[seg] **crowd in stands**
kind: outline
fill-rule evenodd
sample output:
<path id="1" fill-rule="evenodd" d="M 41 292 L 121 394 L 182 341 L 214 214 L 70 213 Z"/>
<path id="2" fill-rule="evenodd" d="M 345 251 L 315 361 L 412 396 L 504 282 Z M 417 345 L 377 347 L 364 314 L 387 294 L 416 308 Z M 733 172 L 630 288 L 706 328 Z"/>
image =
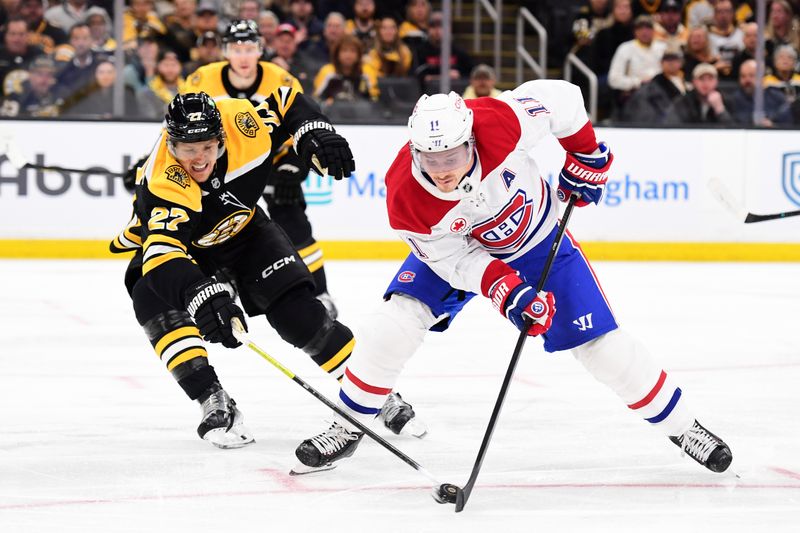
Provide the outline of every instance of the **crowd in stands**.
<path id="1" fill-rule="evenodd" d="M 800 48 L 800 3 L 796 0 L 768 0 L 763 42 L 765 74 L 757 80 L 756 62 L 759 30 L 756 20 L 756 1 L 742 0 L 588 0 L 580 8 L 572 24 L 570 49 L 597 74 L 600 87 L 599 113 L 608 123 L 753 125 L 754 95 L 759 84 L 764 88 L 765 116 L 757 126 L 800 125 L 800 73 L 798 59 Z"/>
<path id="2" fill-rule="evenodd" d="M 185 79 L 201 66 L 227 59 L 222 37 L 232 20 L 245 19 L 256 21 L 262 40 L 262 61 L 271 61 L 292 73 L 300 82 L 305 92 L 314 96 L 324 107 L 333 109 L 345 102 L 363 102 L 375 109 L 390 109 L 401 101 L 406 115 L 422 90 L 435 91 L 439 81 L 442 28 L 442 13 L 433 11 L 429 0 L 404 0 L 392 1 L 358 0 L 332 1 L 286 0 L 129 0 L 122 16 L 122 43 L 111 38 L 114 17 L 112 0 L 59 0 L 51 5 L 45 0 L 4 0 L 0 5 L 0 81 L 2 85 L 1 117 L 78 117 L 105 118 L 113 116 L 114 85 L 118 76 L 124 80 L 125 117 L 162 119 L 166 104 L 182 89 Z M 474 63 L 467 53 L 453 44 L 450 78 L 460 82 L 459 90 L 467 88 Z M 485 65 L 475 71 L 476 87 L 471 94 L 491 94 L 497 76 Z M 117 47 L 123 50 L 124 65 L 116 65 Z"/>
<path id="3" fill-rule="evenodd" d="M 122 16 L 122 43 L 113 40 L 113 0 L 30 0 L 3 0 L 0 4 L 0 81 L 2 85 L 1 117 L 112 117 L 115 80 L 123 78 L 125 117 L 160 120 L 165 107 L 196 68 L 226 59 L 222 36 L 233 19 L 255 20 L 262 36 L 263 61 L 271 61 L 295 75 L 306 93 L 314 96 L 329 114 L 348 107 L 356 114 L 348 118 L 370 120 L 395 113 L 404 119 L 421 92 L 438 92 L 443 19 L 428 0 L 130 0 Z M 570 36 L 562 52 L 572 51 L 598 75 L 600 84 L 599 116 L 606 123 L 678 124 L 695 123 L 753 124 L 754 92 L 759 84 L 765 91 L 765 116 L 759 126 L 800 124 L 800 74 L 798 59 L 800 48 L 800 0 L 769 0 L 764 47 L 765 75 L 759 81 L 755 70 L 758 39 L 754 0 L 565 0 L 574 6 Z M 447 73 L 453 87 L 467 97 L 498 95 L 497 75 L 490 66 L 475 63 L 471 55 L 453 43 Z M 115 56 L 119 46 L 125 63 L 117 66 Z M 531 0 L 530 6 L 548 3 Z"/>

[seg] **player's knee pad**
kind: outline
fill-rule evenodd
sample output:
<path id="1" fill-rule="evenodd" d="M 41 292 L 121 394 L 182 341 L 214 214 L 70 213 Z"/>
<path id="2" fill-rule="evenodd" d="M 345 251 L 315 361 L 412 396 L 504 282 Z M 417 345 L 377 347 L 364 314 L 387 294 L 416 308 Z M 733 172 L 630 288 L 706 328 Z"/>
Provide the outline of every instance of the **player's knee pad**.
<path id="1" fill-rule="evenodd" d="M 267 319 L 272 327 L 276 330 L 283 340 L 299 348 L 303 349 L 316 338 L 330 330 L 332 323 L 323 305 L 314 296 L 308 285 L 298 285 L 291 289 L 277 300 L 266 312 Z"/>
<path id="2" fill-rule="evenodd" d="M 175 377 L 179 381 L 203 366 L 207 366 L 207 353 L 198 329 L 186 311 L 170 310 L 156 315 L 143 324 L 144 330 L 157 355 Z"/>
<path id="3" fill-rule="evenodd" d="M 359 378 L 384 383 L 382 376 L 398 375 L 405 363 L 416 351 L 422 343 L 428 330 L 437 320 L 427 305 L 412 297 L 397 293 L 388 300 L 380 304 L 359 329 L 357 348 L 348 365 Z"/>
<path id="4" fill-rule="evenodd" d="M 652 386 L 661 371 L 643 344 L 620 327 L 572 350 L 574 356 L 597 380 L 611 388 L 626 401 L 641 397 L 645 390 Z"/>

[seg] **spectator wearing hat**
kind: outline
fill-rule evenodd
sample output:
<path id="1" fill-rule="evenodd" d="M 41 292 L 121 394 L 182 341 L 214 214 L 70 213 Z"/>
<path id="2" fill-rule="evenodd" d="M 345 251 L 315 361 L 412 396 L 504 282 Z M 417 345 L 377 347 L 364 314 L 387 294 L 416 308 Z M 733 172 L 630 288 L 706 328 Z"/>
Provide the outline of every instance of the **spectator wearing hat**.
<path id="1" fill-rule="evenodd" d="M 620 122 L 647 124 L 661 124 L 665 119 L 667 110 L 673 102 L 687 92 L 687 88 L 682 71 L 683 55 L 679 47 L 667 48 L 661 58 L 661 72 L 655 75 L 649 82 L 642 85 L 625 104 L 619 117 Z"/>
<path id="2" fill-rule="evenodd" d="M 772 88 L 782 91 L 786 99 L 790 104 L 796 100 L 800 94 L 800 73 L 797 72 L 797 65 L 798 53 L 791 45 L 782 45 L 777 48 L 773 54 L 773 72 L 765 76 L 763 80 L 763 84 L 765 88 Z"/>
<path id="3" fill-rule="evenodd" d="M 196 35 L 200 35 L 208 31 L 220 32 L 221 28 L 220 25 L 219 12 L 217 7 L 213 0 L 199 0 L 195 13 L 194 27 Z"/>
<path id="4" fill-rule="evenodd" d="M 718 75 L 717 70 L 713 65 L 706 63 L 699 63 L 692 71 L 693 88 L 684 95 L 675 100 L 666 113 L 665 124 L 677 125 L 684 124 L 725 124 L 729 125 L 734 123 L 734 119 L 729 111 L 730 107 L 726 104 L 722 95 L 717 89 L 718 85 Z"/>
<path id="5" fill-rule="evenodd" d="M 353 5 L 354 15 L 352 19 L 348 19 L 345 28 L 346 33 L 354 35 L 360 39 L 365 50 L 371 50 L 375 43 L 377 28 L 377 22 L 375 19 L 376 6 L 374 0 L 354 0 Z"/>
<path id="6" fill-rule="evenodd" d="M 496 75 L 494 69 L 488 65 L 484 64 L 479 64 L 473 68 L 470 74 L 470 83 L 463 93 L 463 99 L 469 99 L 481 97 L 498 97 L 502 92 L 495 87 L 496 81 Z"/>
<path id="7" fill-rule="evenodd" d="M 20 91 L 11 94 L 4 98 L 0 107 L 0 116 L 9 117 L 58 117 L 63 100 L 52 90 L 56 83 L 55 73 L 56 69 L 55 62 L 47 56 L 38 56 L 30 65 L 28 78 L 22 83 Z"/>
<path id="8" fill-rule="evenodd" d="M 324 64 L 330 62 L 332 57 L 332 51 L 336 45 L 346 33 L 346 21 L 343 15 L 337 12 L 332 12 L 327 15 L 324 24 L 322 38 L 302 41 L 299 45 L 300 49 L 304 51 L 312 57 L 312 59 L 320 64 Z"/>
<path id="9" fill-rule="evenodd" d="M 313 94 L 313 82 L 315 76 L 321 65 L 303 51 L 298 49 L 298 43 L 295 37 L 296 29 L 291 24 L 283 23 L 278 26 L 274 40 L 275 54 L 271 61 L 286 70 L 298 80 L 306 93 Z"/>
<path id="10" fill-rule="evenodd" d="M 220 35 L 213 31 L 207 31 L 200 35 L 197 40 L 196 45 L 191 51 L 191 55 L 194 59 L 184 64 L 183 72 L 185 77 L 199 68 L 206 65 L 223 60 Z"/>
<path id="11" fill-rule="evenodd" d="M 168 49 L 164 49 L 159 52 L 155 75 L 144 88 L 137 93 L 138 109 L 140 115 L 149 118 L 162 118 L 168 105 L 179 91 L 184 82 L 182 75 L 182 66 L 176 53 Z"/>
<path id="12" fill-rule="evenodd" d="M 64 0 L 60 3 L 55 2 L 44 12 L 44 19 L 50 24 L 61 29 L 66 32 L 76 23 L 84 22 L 89 5 L 88 0 Z"/>
<path id="13" fill-rule="evenodd" d="M 275 13 L 269 10 L 263 10 L 258 15 L 256 19 L 261 36 L 263 52 L 262 59 L 269 62 L 276 54 L 274 43 L 275 37 L 277 33 L 277 29 L 280 24 L 279 19 Z"/>
<path id="14" fill-rule="evenodd" d="M 378 77 L 403 77 L 409 73 L 413 59 L 411 49 L 400 39 L 397 21 L 392 17 L 387 16 L 379 20 L 374 47 L 369 51 L 365 61 L 376 73 Z"/>
<path id="15" fill-rule="evenodd" d="M 45 54 L 52 54 L 56 46 L 66 43 L 67 37 L 65 31 L 51 24 L 44 19 L 44 7 L 43 0 L 21 0 L 19 11 L 19 15 L 25 19 L 28 25 L 28 44 L 41 47 Z"/>
<path id="16" fill-rule="evenodd" d="M 65 100 L 62 116 L 68 116 L 90 118 L 110 118 L 114 116 L 114 86 L 117 75 L 117 70 L 111 58 L 100 58 L 95 65 L 93 81 L 84 89 Z M 124 92 L 123 104 L 124 108 L 123 116 L 134 118 L 139 117 L 136 97 L 134 92 L 131 88 L 126 86 Z"/>
<path id="17" fill-rule="evenodd" d="M 715 65 L 721 78 L 730 79 L 736 79 L 732 67 L 733 59 L 744 47 L 742 30 L 735 25 L 733 1 L 729 0 L 718 0 L 714 6 L 714 14 L 712 23 L 708 25 L 709 38 L 712 54 L 719 56 L 720 60 Z"/>
<path id="18" fill-rule="evenodd" d="M 0 79 L 4 96 L 21 90 L 22 82 L 28 77 L 27 69 L 32 61 L 43 54 L 42 47 L 28 44 L 28 29 L 27 22 L 21 16 L 13 16 L 7 23 L 2 39 L 3 45 L 0 49 Z"/>
<path id="19" fill-rule="evenodd" d="M 655 17 L 656 22 L 655 27 L 655 39 L 665 42 L 668 48 L 684 47 L 688 38 L 688 28 L 681 23 L 682 17 L 682 10 L 681 3 L 677 0 L 664 0 L 660 5 L 658 13 Z"/>
<path id="20" fill-rule="evenodd" d="M 192 59 L 191 52 L 196 44 L 200 34 L 196 33 L 194 21 L 197 4 L 197 0 L 174 0 L 174 11 L 165 17 L 164 22 L 167 30 L 164 41 L 166 46 L 174 51 L 182 63 L 186 63 Z"/>
<path id="21" fill-rule="evenodd" d="M 159 18 L 153 8 L 153 0 L 130 0 L 130 7 L 123 14 L 123 47 L 127 50 L 135 48 L 137 44 L 137 39 L 140 34 L 145 33 L 152 33 L 156 35 L 160 38 L 166 34 L 166 28 Z"/>
<path id="22" fill-rule="evenodd" d="M 89 26 L 92 43 L 92 50 L 97 53 L 110 54 L 116 49 L 116 42 L 111 36 L 111 21 L 106 11 L 96 6 L 92 6 L 87 11 L 85 23 Z"/>
<path id="23" fill-rule="evenodd" d="M 331 63 L 324 65 L 319 71 L 314 81 L 314 96 L 325 105 L 330 105 L 339 100 L 347 101 L 362 100 L 377 100 L 379 96 L 376 73 L 370 66 L 363 63 L 363 47 L 361 41 L 353 35 L 346 35 L 333 47 Z"/>
<path id="24" fill-rule="evenodd" d="M 634 39 L 623 43 L 618 47 L 612 59 L 608 75 L 608 86 L 615 90 L 615 101 L 618 107 L 622 107 L 631 94 L 644 83 L 650 80 L 661 71 L 661 58 L 667 45 L 662 41 L 654 41 L 654 20 L 648 15 L 639 15 L 634 22 Z"/>
<path id="25" fill-rule="evenodd" d="M 418 66 L 415 70 L 415 74 L 421 82 L 421 86 L 424 90 L 425 84 L 439 79 L 441 72 L 441 51 L 443 28 L 443 17 L 441 12 L 432 12 L 428 27 L 428 40 L 420 47 L 416 60 Z M 449 75 L 450 79 L 455 80 L 462 79 L 467 81 L 473 65 L 471 57 L 463 50 L 454 43 L 451 43 L 450 64 L 445 70 Z"/>
<path id="26" fill-rule="evenodd" d="M 731 98 L 732 113 L 737 123 L 745 125 L 754 125 L 753 115 L 755 107 L 754 100 L 754 95 L 757 82 L 757 65 L 755 60 L 749 58 L 741 64 L 738 73 L 739 82 L 737 89 L 733 94 Z M 767 87 L 764 91 L 764 118 L 758 125 L 765 127 L 771 127 L 777 124 L 792 124 L 790 105 L 781 90 L 774 87 Z"/>
<path id="27" fill-rule="evenodd" d="M 294 37 L 299 44 L 305 41 L 315 41 L 320 39 L 323 32 L 324 26 L 321 20 L 315 16 L 313 3 L 309 0 L 290 0 L 289 8 L 290 16 L 287 22 L 293 26 L 296 30 Z"/>

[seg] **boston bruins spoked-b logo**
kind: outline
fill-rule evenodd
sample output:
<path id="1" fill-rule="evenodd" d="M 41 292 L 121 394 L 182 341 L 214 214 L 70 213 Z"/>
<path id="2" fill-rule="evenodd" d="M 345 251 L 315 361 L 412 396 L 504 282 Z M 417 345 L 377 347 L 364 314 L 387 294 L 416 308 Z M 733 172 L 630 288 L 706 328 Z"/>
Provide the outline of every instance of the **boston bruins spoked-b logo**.
<path id="1" fill-rule="evenodd" d="M 254 138 L 259 128 L 258 122 L 256 120 L 250 112 L 240 112 L 235 115 L 235 122 L 238 129 L 246 136 L 250 138 Z"/>
<path id="2" fill-rule="evenodd" d="M 190 178 L 184 168 L 179 165 L 171 165 L 164 171 L 167 179 L 174 182 L 179 185 L 183 188 L 189 187 L 190 183 Z"/>
<path id="3" fill-rule="evenodd" d="M 241 231 L 253 215 L 254 211 L 240 210 L 231 214 L 224 219 L 214 228 L 204 236 L 196 240 L 194 244 L 199 247 L 205 248 L 220 244 L 226 241 Z"/>

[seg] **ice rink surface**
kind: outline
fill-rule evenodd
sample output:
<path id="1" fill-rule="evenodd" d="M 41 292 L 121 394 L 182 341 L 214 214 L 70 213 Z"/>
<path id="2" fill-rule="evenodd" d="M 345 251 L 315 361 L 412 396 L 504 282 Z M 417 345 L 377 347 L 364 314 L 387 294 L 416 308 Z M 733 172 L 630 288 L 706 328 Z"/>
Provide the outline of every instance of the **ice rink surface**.
<path id="1" fill-rule="evenodd" d="M 157 359 L 135 319 L 122 283 L 124 261 L 0 261 L 0 404 L 3 412 L 0 433 L 0 532 L 214 532 L 218 531 L 413 532 L 781 532 L 800 532 L 800 266 L 793 264 L 594 263 L 620 323 L 641 339 L 679 383 L 701 422 L 728 442 L 735 458 L 730 472 L 714 475 L 682 455 L 676 446 L 629 411 L 611 392 L 592 379 L 569 353 L 545 355 L 537 338 L 528 341 L 475 490 L 464 512 L 456 515 L 452 505 L 437 505 L 429 495 L 430 481 L 367 438 L 354 457 L 332 472 L 290 478 L 296 444 L 325 428 L 331 415 L 322 404 L 250 350 L 210 347 L 210 356 L 225 387 L 238 402 L 258 442 L 242 450 L 218 450 L 195 436 L 200 407 L 188 400 Z M 473 301 L 445 334 L 432 334 L 406 368 L 398 387 L 431 430 L 423 441 L 378 431 L 443 481 L 462 485 L 469 475 L 518 333 L 483 299 Z M 377 303 L 400 262 L 328 262 L 328 278 L 343 319 L 358 334 L 359 323 Z M 301 353 L 280 341 L 261 317 L 249 321 L 252 339 L 319 390 L 334 398 L 338 387 Z"/>

